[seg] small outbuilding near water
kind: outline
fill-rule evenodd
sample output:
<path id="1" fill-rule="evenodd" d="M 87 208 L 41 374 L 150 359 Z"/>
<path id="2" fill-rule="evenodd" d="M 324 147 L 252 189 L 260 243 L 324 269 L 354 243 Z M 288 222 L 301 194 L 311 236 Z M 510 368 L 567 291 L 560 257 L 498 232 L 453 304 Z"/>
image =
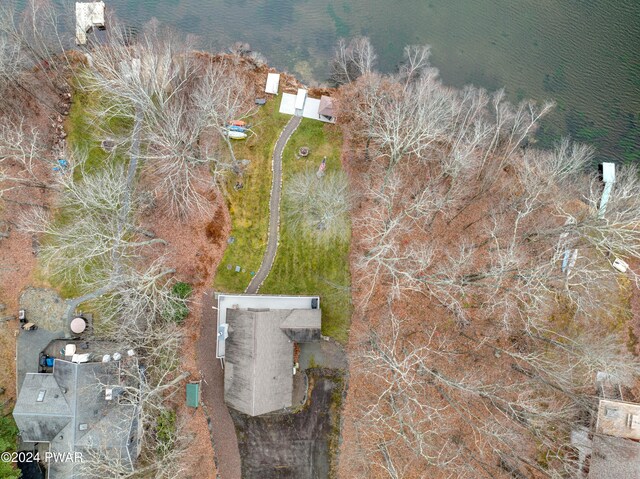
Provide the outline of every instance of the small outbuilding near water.
<path id="1" fill-rule="evenodd" d="M 99 28 L 104 28 L 105 24 L 105 5 L 103 1 L 98 1 L 94 2 L 76 2 L 75 8 L 76 14 L 76 43 L 79 45 L 84 45 L 87 41 L 87 33 L 91 31 L 94 27 Z"/>
<path id="2" fill-rule="evenodd" d="M 319 109 L 318 113 L 321 120 L 331 122 L 335 122 L 335 112 L 332 98 L 328 96 L 322 95 L 320 99 Z"/>
<path id="3" fill-rule="evenodd" d="M 285 114 L 294 115 L 330 123 L 334 123 L 335 119 L 333 107 L 333 102 L 331 97 L 323 96 L 319 99 L 309 97 L 307 90 L 302 89 L 298 89 L 297 94 L 283 93 L 279 112 Z"/>
<path id="4" fill-rule="evenodd" d="M 279 88 L 280 74 L 272 73 L 268 73 L 266 85 L 265 90 L 266 93 L 277 95 Z"/>

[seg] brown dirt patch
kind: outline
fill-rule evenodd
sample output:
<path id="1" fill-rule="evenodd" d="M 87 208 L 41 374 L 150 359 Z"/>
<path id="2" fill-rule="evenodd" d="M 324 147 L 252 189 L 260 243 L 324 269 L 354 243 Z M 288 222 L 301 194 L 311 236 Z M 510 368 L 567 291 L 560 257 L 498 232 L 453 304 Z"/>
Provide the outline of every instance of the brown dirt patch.
<path id="1" fill-rule="evenodd" d="M 635 354 L 640 355 L 640 283 L 632 282 L 631 287 L 630 303 L 632 318 L 630 322 L 631 328 L 632 338 Z M 632 261 L 629 267 L 636 273 L 640 271 L 640 261 Z"/>

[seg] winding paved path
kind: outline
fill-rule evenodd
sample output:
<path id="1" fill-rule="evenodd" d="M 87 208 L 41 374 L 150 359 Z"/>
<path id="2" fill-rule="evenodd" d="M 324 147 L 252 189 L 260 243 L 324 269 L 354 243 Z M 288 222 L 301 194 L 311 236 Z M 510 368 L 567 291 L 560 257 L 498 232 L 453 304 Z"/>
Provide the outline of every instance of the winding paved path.
<path id="1" fill-rule="evenodd" d="M 130 152 L 130 159 L 127 173 L 123 207 L 120 212 L 117 226 L 118 238 L 122 238 L 122 231 L 130 213 L 131 199 L 131 194 L 137 168 L 140 146 L 140 134 L 142 119 L 142 115 L 139 109 L 136 109 L 134 127 L 132 136 L 133 140 Z M 68 329 L 76 310 L 82 303 L 96 299 L 107 293 L 111 292 L 117 285 L 115 281 L 111 280 L 108 284 L 94 291 L 76 298 L 66 300 L 67 308 L 65 315 L 67 322 L 67 334 L 70 333 Z M 121 268 L 120 258 L 118 255 L 118 248 L 114 248 L 112 255 L 115 267 L 113 277 L 119 277 Z"/>
<path id="2" fill-rule="evenodd" d="M 273 173 L 269 212 L 269 228 L 267 246 L 260 268 L 256 274 L 252 279 L 245 292 L 248 294 L 253 294 L 257 293 L 262 283 L 266 278 L 270 271 L 274 262 L 277 250 L 279 238 L 280 204 L 282 185 L 282 153 L 289 139 L 301 122 L 303 117 L 293 116 L 283 130 L 275 145 L 272 161 L 272 167 Z"/>

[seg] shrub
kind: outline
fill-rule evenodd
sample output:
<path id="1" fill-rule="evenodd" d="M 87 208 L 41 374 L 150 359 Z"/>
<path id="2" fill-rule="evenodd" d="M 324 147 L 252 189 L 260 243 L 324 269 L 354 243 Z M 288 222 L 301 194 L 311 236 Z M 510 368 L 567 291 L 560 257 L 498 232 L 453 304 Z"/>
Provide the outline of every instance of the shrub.
<path id="1" fill-rule="evenodd" d="M 179 282 L 172 287 L 172 294 L 173 298 L 169 303 L 167 312 L 164 316 L 179 324 L 182 323 L 189 313 L 189 309 L 187 305 L 188 299 L 191 296 L 193 289 L 189 283 Z"/>
<path id="2" fill-rule="evenodd" d="M 18 430 L 11 416 L 0 417 L 0 453 L 9 452 L 13 452 L 16 450 Z M 9 462 L 0 461 L 0 477 L 7 479 L 17 479 L 21 477 L 21 473 L 19 469 L 14 468 L 13 464 Z"/>
<path id="3" fill-rule="evenodd" d="M 163 410 L 158 417 L 156 423 L 156 440 L 159 454 L 165 453 L 171 449 L 176 439 L 176 413 L 172 410 Z"/>

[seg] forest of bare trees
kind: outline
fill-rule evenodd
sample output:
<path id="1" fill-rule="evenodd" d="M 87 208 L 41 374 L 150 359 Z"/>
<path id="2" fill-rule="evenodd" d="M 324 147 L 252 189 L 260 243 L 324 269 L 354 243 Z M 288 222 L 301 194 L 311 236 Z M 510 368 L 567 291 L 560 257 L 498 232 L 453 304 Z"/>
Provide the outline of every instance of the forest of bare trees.
<path id="1" fill-rule="evenodd" d="M 20 13 L 13 2 L 0 4 L 0 95 L 3 113 L 0 119 L 0 208 L 7 211 L 13 228 L 37 239 L 39 264 L 45 277 L 72 290 L 78 296 L 68 301 L 69 318 L 78 306 L 88 307 L 100 317 L 95 339 L 114 341 L 123 348 L 135 350 L 140 366 L 121 370 L 132 379 L 126 382 L 126 398 L 141 410 L 142 454 L 135 470 L 97 447 L 88 454 L 85 472 L 93 477 L 146 477 L 171 478 L 180 476 L 182 462 L 176 460 L 189 444 L 178 424 L 167 428 L 159 425 L 170 413 L 169 403 L 187 375 L 179 369 L 182 331 L 176 323 L 175 312 L 184 308 L 186 299 L 175 294 L 175 268 L 164 255 L 169 241 L 144 228 L 143 218 L 152 209 L 163 208 L 169 221 L 184 221 L 188 218 L 211 217 L 219 176 L 234 167 L 236 160 L 225 129 L 227 122 L 250 113 L 250 85 L 242 69 L 229 57 L 197 53 L 193 39 L 178 34 L 152 21 L 133 36 L 112 16 L 108 33 L 81 52 L 71 50 L 73 29 L 65 27 L 65 19 L 74 17 L 49 0 L 30 0 Z M 69 109 L 58 104 L 73 92 L 90 99 L 84 111 L 96 149 L 104 138 L 114 145 L 98 164 L 92 150 L 64 148 L 57 157 L 44 124 L 59 123 Z M 15 108 L 22 101 L 32 101 L 39 114 L 25 119 L 26 108 Z M 159 437 L 161 429 L 174 431 Z M 62 156 L 65 165 L 55 163 Z"/>
<path id="2" fill-rule="evenodd" d="M 584 469 L 570 441 L 572 427 L 590 425 L 597 402 L 595 375 L 602 372 L 617 385 L 626 400 L 639 400 L 640 363 L 633 353 L 627 324 L 630 289 L 640 282 L 632 269 L 623 274 L 611 266 L 617 257 L 632 263 L 640 257 L 640 179 L 637 167 L 620 167 L 605 210 L 593 148 L 565 139 L 548 151 L 536 147 L 535 131 L 553 103 L 510 102 L 504 90 L 491 93 L 471 85 L 460 90 L 445 86 L 429 63 L 429 47 L 409 45 L 397 73 L 385 76 L 375 71 L 376 55 L 367 37 L 338 43 L 331 76 L 338 88 L 339 116 L 349 147 L 349 178 L 336 174 L 318 182 L 314 172 L 301 173 L 288 183 L 287 196 L 294 206 L 290 221 L 307 234 L 335 237 L 349 229 L 347 214 L 351 211 L 354 318 L 350 339 L 350 390 L 345 403 L 339 477 L 396 478 L 558 478 L 578 476 Z M 152 22 L 134 36 L 114 19 L 102 45 L 94 44 L 80 54 L 72 51 L 66 17 L 50 0 L 29 0 L 20 15 L 11 1 L 0 4 L 0 207 L 11 209 L 16 227 L 38 239 L 38 259 L 44 275 L 75 289 L 68 313 L 88 301 L 102 319 L 98 336 L 134 348 L 146 371 L 142 382 L 138 368 L 123 371 L 133 379 L 125 394 L 142 409 L 143 452 L 138 471 L 131 471 L 98 448 L 90 454 L 88 468 L 95 477 L 180 477 L 177 457 L 188 444 L 179 433 L 161 440 L 153 433 L 167 411 L 166 403 L 186 376 L 177 370 L 182 331 L 172 319 L 172 310 L 186 302 L 173 292 L 175 267 L 164 254 L 169 240 L 145 229 L 142 220 L 149 208 L 162 208 L 176 221 L 210 215 L 220 176 L 238 165 L 224 125 L 251 114 L 253 87 L 230 56 L 213 57 L 195 52 L 195 41 Z M 107 139 L 115 145 L 99 168 L 91 162 L 91 151 L 64 151 L 70 167 L 51 171 L 56 158 L 43 130 L 22 117 L 20 104 L 40 104 L 39 122 L 59 124 L 73 90 L 93 99 L 85 113 L 97 138 Z"/>
<path id="3" fill-rule="evenodd" d="M 513 105 L 502 90 L 494 93 L 470 86 L 458 91 L 444 86 L 428 63 L 429 48 L 417 46 L 405 48 L 405 61 L 395 75 L 381 75 L 371 69 L 375 55 L 365 38 L 340 45 L 334 63 L 337 83 L 342 83 L 340 115 L 355 150 L 352 183 L 361 199 L 353 215 L 356 311 L 351 337 L 351 375 L 340 464 L 341 477 L 400 478 L 464 477 L 577 477 L 584 468 L 570 442 L 571 428 L 589 425 L 597 402 L 595 375 L 602 371 L 624 390 L 627 401 L 637 398 L 640 362 L 629 348 L 627 297 L 638 277 L 631 271 L 623 275 L 610 266 L 615 258 L 631 260 L 640 256 L 640 188 L 638 168 L 620 167 L 605 214 L 600 213 L 601 188 L 592 148 L 564 140 L 552 150 L 536 149 L 534 133 L 540 120 L 554 105 L 528 101 Z"/>

